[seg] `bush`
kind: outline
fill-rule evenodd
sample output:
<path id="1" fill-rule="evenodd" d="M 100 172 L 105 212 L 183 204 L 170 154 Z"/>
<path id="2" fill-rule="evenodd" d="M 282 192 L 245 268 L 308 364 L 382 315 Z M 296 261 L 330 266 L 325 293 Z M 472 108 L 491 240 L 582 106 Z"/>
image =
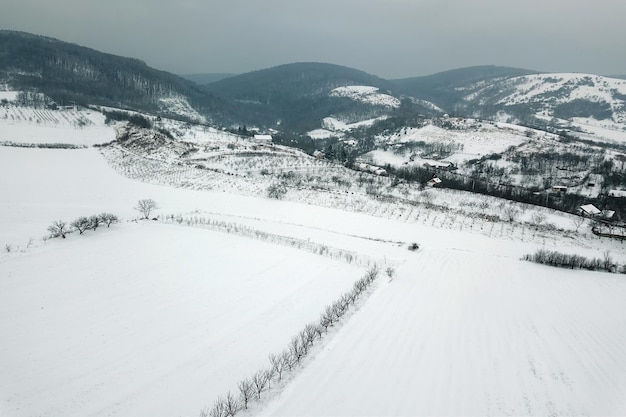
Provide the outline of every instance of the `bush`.
<path id="1" fill-rule="evenodd" d="M 287 187 L 282 183 L 276 183 L 278 184 L 273 184 L 268 187 L 267 189 L 267 193 L 268 197 L 276 199 L 281 199 L 286 195 L 287 191 Z"/>
<path id="2" fill-rule="evenodd" d="M 414 242 L 415 243 L 411 243 L 408 248 L 411 251 L 415 251 L 419 249 L 419 245 L 418 244 Z"/>

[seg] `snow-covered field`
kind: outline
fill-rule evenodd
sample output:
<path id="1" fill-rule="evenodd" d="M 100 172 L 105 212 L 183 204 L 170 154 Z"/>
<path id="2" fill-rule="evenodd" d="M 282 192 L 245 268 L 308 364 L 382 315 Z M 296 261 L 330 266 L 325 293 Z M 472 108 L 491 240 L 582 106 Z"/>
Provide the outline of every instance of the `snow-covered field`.
<path id="1" fill-rule="evenodd" d="M 555 269 L 519 261 L 513 248 L 498 250 L 500 242 L 448 233 L 448 239 L 424 240 L 424 249 L 402 265 L 393 281 L 383 283 L 367 302 L 326 346 L 320 350 L 288 387 L 257 414 L 276 416 L 365 416 L 468 415 L 623 415 L 626 411 L 626 355 L 623 348 L 626 341 L 626 280 L 621 276 Z"/>
<path id="2" fill-rule="evenodd" d="M 391 202 L 348 191 L 328 192 L 305 189 L 289 191 L 286 201 L 233 194 L 239 177 L 229 175 L 229 184 L 220 189 L 221 176 L 215 176 L 210 191 L 194 190 L 192 175 L 176 188 L 127 179 L 114 170 L 96 149 L 59 150 L 0 147 L 0 244 L 12 246 L 0 256 L 0 416 L 47 416 L 196 415 L 219 395 L 237 391 L 237 383 L 267 364 L 267 354 L 283 350 L 291 338 L 362 275 L 364 267 L 284 245 L 170 222 L 135 221 L 137 213 L 133 208 L 139 198 L 153 198 L 160 206 L 155 215 L 179 214 L 210 218 L 355 253 L 397 269 L 393 281 L 382 275 L 368 299 L 334 332 L 327 334 L 284 385 L 266 394 L 250 413 L 269 415 L 623 415 L 626 411 L 626 303 L 626 281 L 623 275 L 554 269 L 519 260 L 539 248 L 600 257 L 607 251 L 620 265 L 626 261 L 621 243 L 594 238 L 584 226 L 576 233 L 569 216 L 544 210 L 546 227 L 522 223 L 541 209 L 465 193 L 430 190 L 419 194 L 421 203 Z M 105 211 L 120 215 L 122 223 L 62 239 L 41 240 L 51 222 Z M 510 204 L 518 211 L 516 221 L 498 220 Z M 406 250 L 410 242 L 420 243 L 418 253 Z"/>
<path id="3" fill-rule="evenodd" d="M 3 341 L 0 347 L 0 416 L 141 416 L 197 415 L 200 409 L 227 390 L 233 390 L 240 379 L 266 363 L 268 353 L 279 351 L 309 322 L 317 318 L 321 309 L 351 287 L 363 271 L 355 266 L 285 247 L 196 228 L 149 223 L 125 224 L 87 234 L 48 242 L 45 246 L 3 260 L 0 267 L 0 332 Z"/>
<path id="4" fill-rule="evenodd" d="M 35 143 L 59 143 L 77 145 L 90 145 L 109 142 L 115 139 L 115 131 L 113 126 L 108 126 L 104 124 L 105 117 L 100 113 L 92 110 L 84 109 L 64 108 L 57 110 L 39 109 L 11 105 L 6 107 L 0 106 L 0 142 Z M 2 92 L 6 95 L 12 92 Z"/>

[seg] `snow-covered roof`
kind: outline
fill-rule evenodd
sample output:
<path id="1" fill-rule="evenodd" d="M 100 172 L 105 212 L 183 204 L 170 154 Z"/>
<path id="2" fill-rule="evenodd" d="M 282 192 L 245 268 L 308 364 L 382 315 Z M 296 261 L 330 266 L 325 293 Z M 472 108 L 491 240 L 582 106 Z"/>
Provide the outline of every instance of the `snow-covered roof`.
<path id="1" fill-rule="evenodd" d="M 272 136 L 271 135 L 255 134 L 254 137 L 254 139 L 259 140 L 267 140 L 271 141 L 272 140 Z"/>
<path id="2" fill-rule="evenodd" d="M 601 212 L 599 209 L 592 204 L 588 204 L 580 207 L 580 209 L 586 213 L 586 214 L 595 215 L 600 214 Z"/>
<path id="3" fill-rule="evenodd" d="M 626 197 L 626 190 L 610 190 L 608 194 L 611 197 Z"/>

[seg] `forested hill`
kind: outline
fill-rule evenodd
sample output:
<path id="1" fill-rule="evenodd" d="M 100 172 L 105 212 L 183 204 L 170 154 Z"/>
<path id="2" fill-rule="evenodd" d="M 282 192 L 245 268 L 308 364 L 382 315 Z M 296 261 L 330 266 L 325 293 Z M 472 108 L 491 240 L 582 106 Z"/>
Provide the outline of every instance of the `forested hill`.
<path id="1" fill-rule="evenodd" d="M 237 100 L 269 104 L 277 102 L 286 102 L 303 97 L 317 97 L 326 95 L 334 88 L 350 85 L 364 85 L 377 87 L 383 90 L 391 90 L 395 89 L 393 84 L 379 77 L 354 69 L 342 66 L 324 63 L 293 63 L 251 72 L 237 76 L 224 79 L 207 85 L 207 89 L 219 95 Z"/>
<path id="2" fill-rule="evenodd" d="M 206 85 L 207 91 L 233 101 L 237 107 L 239 113 L 255 123 L 279 124 L 288 130 L 297 131 L 304 131 L 318 128 L 322 119 L 332 114 L 347 120 L 357 119 L 363 116 L 377 116 L 387 111 L 377 106 L 368 105 L 346 98 L 329 96 L 332 90 L 339 87 L 352 86 L 369 86 L 374 87 L 387 94 L 396 94 L 397 90 L 393 84 L 379 77 L 354 69 L 342 66 L 324 63 L 304 62 L 283 65 L 267 69 L 256 71 L 225 79 Z"/>
<path id="3" fill-rule="evenodd" d="M 92 49 L 46 37 L 20 32 L 2 30 L 0 34 L 0 82 L 11 85 L 14 89 L 35 89 L 44 93 L 59 103 L 95 104 L 134 109 L 167 114 L 170 110 L 161 99 L 187 100 L 192 107 L 216 120 L 228 119 L 230 109 L 227 102 L 209 94 L 194 83 L 172 74 L 151 68 L 140 60 L 103 53 Z"/>

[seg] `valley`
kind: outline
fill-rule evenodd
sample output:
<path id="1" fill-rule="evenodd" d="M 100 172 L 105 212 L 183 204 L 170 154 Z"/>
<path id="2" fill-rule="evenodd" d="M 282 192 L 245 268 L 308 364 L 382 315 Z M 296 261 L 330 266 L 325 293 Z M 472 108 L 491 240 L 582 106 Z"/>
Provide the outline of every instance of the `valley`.
<path id="1" fill-rule="evenodd" d="M 143 63 L 47 39 L 0 31 L 0 37 L 43 48 L 43 56 L 60 56 L 33 62 L 38 72 L 0 64 L 0 304 L 0 414 L 4 416 L 101 416 L 396 415 L 621 415 L 626 409 L 626 311 L 623 300 L 626 295 L 626 214 L 624 81 L 588 74 L 547 74 L 505 67 L 476 67 L 403 80 L 387 80 L 350 68 L 318 63 L 297 63 L 220 79 L 204 86 L 149 68 Z M 527 261 L 543 253 L 561 268 Z M 20 43 L 0 43 L 18 57 Z M 141 201 L 154 203 L 150 214 L 140 211 Z"/>

